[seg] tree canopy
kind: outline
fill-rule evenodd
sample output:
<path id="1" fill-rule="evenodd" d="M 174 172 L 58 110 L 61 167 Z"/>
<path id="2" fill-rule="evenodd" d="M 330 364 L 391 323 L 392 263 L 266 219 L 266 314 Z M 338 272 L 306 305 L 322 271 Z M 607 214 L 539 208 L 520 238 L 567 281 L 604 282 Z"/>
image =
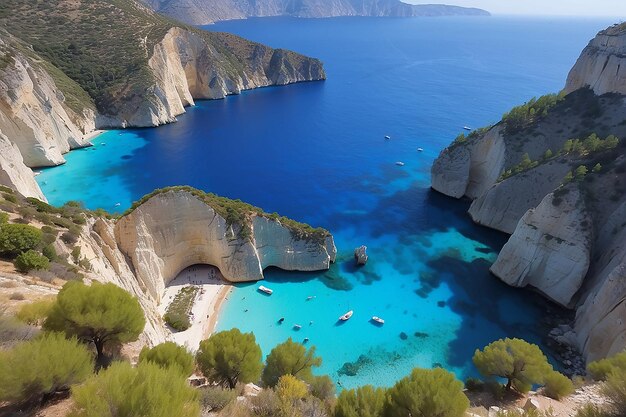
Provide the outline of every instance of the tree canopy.
<path id="1" fill-rule="evenodd" d="M 0 402 L 7 401 L 16 403 L 43 402 L 51 395 L 57 392 L 69 390 L 71 385 L 84 381 L 93 371 L 93 355 L 76 338 L 66 339 L 59 333 L 47 333 L 35 339 L 17 344 L 11 349 L 4 351 L 0 350 Z"/>
<path id="2" fill-rule="evenodd" d="M 13 258 L 24 252 L 34 249 L 38 246 L 42 239 L 43 233 L 38 228 L 28 225 L 3 223 L 5 224 L 0 224 L 0 256 L 5 256 Z"/>
<path id="3" fill-rule="evenodd" d="M 205 377 L 211 382 L 234 389 L 238 382 L 248 383 L 257 381 L 261 374 L 262 366 L 262 352 L 252 333 L 242 333 L 237 329 L 219 332 L 213 335 L 208 339 L 201 342 L 196 357 L 197 363 Z"/>
<path id="4" fill-rule="evenodd" d="M 542 384 L 546 375 L 553 371 L 552 367 L 548 362 L 546 357 L 538 346 L 517 338 L 511 339 L 507 338 L 492 342 L 481 351 L 476 349 L 473 359 L 474 364 L 480 373 L 486 377 L 498 377 L 507 379 L 506 390 L 513 388 L 520 392 L 527 392 L 531 389 L 533 384 Z"/>
<path id="5" fill-rule="evenodd" d="M 378 417 L 382 415 L 383 410 L 385 403 L 385 389 L 381 388 L 377 388 L 370 385 L 366 385 L 356 389 L 348 390 L 344 390 L 339 394 L 335 408 L 334 417 Z"/>
<path id="6" fill-rule="evenodd" d="M 93 343 L 97 351 L 99 363 L 104 357 L 104 346 L 108 343 L 123 343 L 136 340 L 145 326 L 145 320 L 143 311 L 137 299 L 121 288 L 111 283 L 104 284 L 95 282 L 88 286 L 80 282 L 70 281 L 64 285 L 60 291 L 47 319 L 44 323 L 44 329 L 64 332 L 69 336 L 75 336 L 84 341 Z"/>
<path id="7" fill-rule="evenodd" d="M 187 376 L 192 374 L 194 367 L 194 356 L 182 346 L 180 346 L 173 342 L 164 342 L 152 348 L 144 347 L 141 351 L 139 357 L 139 363 L 148 362 L 153 363 L 164 368 L 172 368 L 178 370 L 182 375 Z"/>
<path id="8" fill-rule="evenodd" d="M 125 417 L 138 416 L 161 417 L 198 417 L 200 410 L 197 391 L 188 385 L 185 377 L 177 370 L 169 368 L 165 369 L 153 363 L 140 363 L 136 369 L 126 362 L 116 362 L 107 369 L 100 372 L 81 385 L 73 388 L 72 393 L 74 408 L 70 417 Z"/>
<path id="9" fill-rule="evenodd" d="M 402 379 L 387 391 L 387 398 L 384 410 L 385 417 L 405 417 L 409 415 L 415 417 L 462 417 L 469 406 L 469 401 L 463 392 L 463 384 L 451 373 L 443 369 L 439 368 L 429 370 L 425 369 L 415 368 L 409 376 Z"/>
<path id="10" fill-rule="evenodd" d="M 266 365 L 263 370 L 262 381 L 266 386 L 272 387 L 276 385 L 280 377 L 284 375 L 292 375 L 304 381 L 309 381 L 313 377 L 312 372 L 312 368 L 321 366 L 322 359 L 315 356 L 315 348 L 314 346 L 307 350 L 305 346 L 299 343 L 294 342 L 290 337 L 288 340 L 272 349 L 266 360 Z"/>

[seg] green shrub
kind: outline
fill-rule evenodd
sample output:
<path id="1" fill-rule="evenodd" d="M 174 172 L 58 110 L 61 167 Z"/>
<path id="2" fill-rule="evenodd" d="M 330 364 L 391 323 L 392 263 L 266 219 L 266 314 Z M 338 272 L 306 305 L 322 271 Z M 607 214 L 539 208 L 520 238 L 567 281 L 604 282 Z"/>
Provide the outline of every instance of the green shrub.
<path id="1" fill-rule="evenodd" d="M 226 389 L 216 386 L 199 389 L 201 409 L 205 412 L 213 412 L 221 410 L 234 401 L 237 397 L 237 392 L 230 389 Z"/>
<path id="2" fill-rule="evenodd" d="M 262 367 L 262 355 L 261 350 L 252 333 L 241 333 L 237 328 L 213 334 L 210 338 L 201 342 L 196 357 L 197 364 L 205 377 L 211 382 L 233 389 L 240 382 L 245 383 L 256 382 L 260 376 Z"/>
<path id="3" fill-rule="evenodd" d="M 77 336 L 82 340 L 94 344 L 98 357 L 98 363 L 102 363 L 104 356 L 104 348 L 106 343 L 123 343 L 137 340 L 145 325 L 144 313 L 137 299 L 121 288 L 111 283 L 103 284 L 94 281 L 89 287 L 81 282 L 67 282 L 60 291 L 47 319 L 44 324 L 44 329 L 64 332 L 69 336 Z"/>
<path id="4" fill-rule="evenodd" d="M 35 227 L 29 225 L 15 224 L 2 224 L 0 227 L 0 256 L 16 257 L 18 255 L 23 252 L 34 249 L 39 245 L 42 239 L 42 232 Z"/>
<path id="5" fill-rule="evenodd" d="M 9 219 L 9 217 L 8 213 L 2 212 L 0 212 L 0 225 L 3 224 L 7 223 Z"/>
<path id="6" fill-rule="evenodd" d="M 70 245 L 76 244 L 78 241 L 78 234 L 74 233 L 70 231 L 66 231 L 68 232 L 64 232 L 61 236 L 61 239 L 65 244 Z"/>
<path id="7" fill-rule="evenodd" d="M 53 244 L 48 244 L 42 249 L 42 253 L 49 261 L 53 261 L 57 260 L 58 256 L 55 248 Z"/>
<path id="8" fill-rule="evenodd" d="M 609 375 L 601 391 L 607 399 L 612 414 L 619 417 L 626 416 L 626 369 L 620 368 L 615 368 Z"/>
<path id="9" fill-rule="evenodd" d="M 100 372 L 81 385 L 73 388 L 72 394 L 74 409 L 69 416 L 74 417 L 159 416 L 198 417 L 200 409 L 197 391 L 188 385 L 186 379 L 177 371 L 173 369 L 165 369 L 150 363 L 142 363 L 136 369 L 126 362 L 118 362 L 113 364 L 107 369 Z"/>
<path id="10" fill-rule="evenodd" d="M 558 372 L 554 371 L 546 375 L 544 381 L 545 386 L 544 391 L 545 395 L 556 400 L 559 400 L 564 397 L 568 396 L 574 392 L 574 385 L 571 380 L 564 375 Z"/>
<path id="11" fill-rule="evenodd" d="M 163 318 L 164 320 L 169 326 L 178 331 L 184 331 L 191 327 L 191 323 L 189 319 L 189 315 L 193 306 L 198 290 L 198 288 L 194 286 L 185 286 L 178 291 L 173 300 L 168 307 L 166 313 Z"/>
<path id="12" fill-rule="evenodd" d="M 45 298 L 23 305 L 16 314 L 16 318 L 27 324 L 37 326 L 42 325 L 49 314 L 55 301 L 54 298 Z"/>
<path id="13" fill-rule="evenodd" d="M 81 344 L 75 339 L 67 340 L 59 333 L 47 333 L 36 339 L 20 343 L 7 351 L 0 351 L 0 401 L 8 401 L 14 403 L 40 402 L 56 392 L 68 390 L 71 385 L 81 382 L 87 378 L 93 371 L 93 363 L 92 354 Z"/>
<path id="14" fill-rule="evenodd" d="M 467 390 L 473 392 L 477 392 L 481 391 L 485 388 L 485 384 L 479 379 L 471 377 L 467 378 L 464 385 Z"/>
<path id="15" fill-rule="evenodd" d="M 30 272 L 32 270 L 47 270 L 49 267 L 49 259 L 46 257 L 33 250 L 29 250 L 21 254 L 15 259 L 14 264 L 15 267 L 19 272 L 26 273 Z"/>
<path id="16" fill-rule="evenodd" d="M 292 375 L 304 381 L 310 381 L 312 378 L 312 368 L 321 366 L 322 359 L 315 356 L 315 347 L 313 346 L 308 350 L 304 345 L 294 342 L 290 337 L 288 340 L 274 347 L 266 359 L 266 364 L 262 374 L 262 382 L 267 386 L 272 387 L 276 385 L 280 377 L 287 374 Z"/>
<path id="17" fill-rule="evenodd" d="M 544 376 L 553 371 L 546 357 L 538 346 L 519 339 L 505 339 L 496 341 L 485 347 L 482 351 L 476 349 L 473 359 L 475 366 L 482 375 L 489 378 L 496 377 L 507 379 L 506 390 L 513 388 L 520 392 L 528 392 L 534 384 L 543 384 Z"/>
<path id="18" fill-rule="evenodd" d="M 515 134 L 532 123 L 536 120 L 547 115 L 550 109 L 560 102 L 564 98 L 564 94 L 550 94 L 538 98 L 534 98 L 522 105 L 515 107 L 509 112 L 504 115 L 502 119 L 505 125 L 505 130 L 507 134 Z"/>
<path id="19" fill-rule="evenodd" d="M 316 376 L 312 378 L 309 382 L 311 395 L 323 401 L 329 401 L 335 397 L 336 388 L 332 380 L 329 376 L 325 375 L 323 376 Z"/>
<path id="20" fill-rule="evenodd" d="M 586 404 L 576 412 L 575 417 L 611 417 L 606 411 L 602 409 L 598 406 L 594 404 Z"/>
<path id="21" fill-rule="evenodd" d="M 413 417 L 462 417 L 469 406 L 469 401 L 463 392 L 463 384 L 455 378 L 453 374 L 441 368 L 429 370 L 417 368 L 412 371 L 411 375 L 400 380 L 393 387 L 388 390 L 384 411 L 385 417 L 405 417 L 409 415 Z"/>
<path id="22" fill-rule="evenodd" d="M 139 357 L 139 363 L 146 362 L 150 362 L 165 368 L 173 368 L 181 372 L 182 375 L 189 376 L 192 374 L 194 367 L 194 356 L 182 346 L 180 346 L 173 342 L 164 342 L 152 348 L 144 347 L 141 351 Z"/>
<path id="23" fill-rule="evenodd" d="M 343 390 L 338 397 L 334 412 L 334 417 L 377 417 L 382 416 L 385 403 L 385 389 L 374 387 L 370 385 L 366 385 L 352 390 Z"/>
<path id="24" fill-rule="evenodd" d="M 15 195 L 6 193 L 3 193 L 3 198 L 7 201 L 16 204 L 17 202 L 17 198 Z"/>
<path id="25" fill-rule="evenodd" d="M 254 411 L 254 415 L 264 417 L 274 417 L 279 415 L 280 401 L 274 390 L 267 388 L 269 389 L 264 389 L 256 396 L 251 398 L 252 410 Z"/>
<path id="26" fill-rule="evenodd" d="M 622 370 L 626 371 L 626 350 L 609 358 L 602 359 L 597 361 L 591 362 L 587 365 L 587 370 L 588 372 L 594 380 L 606 380 L 611 372 L 615 370 Z"/>

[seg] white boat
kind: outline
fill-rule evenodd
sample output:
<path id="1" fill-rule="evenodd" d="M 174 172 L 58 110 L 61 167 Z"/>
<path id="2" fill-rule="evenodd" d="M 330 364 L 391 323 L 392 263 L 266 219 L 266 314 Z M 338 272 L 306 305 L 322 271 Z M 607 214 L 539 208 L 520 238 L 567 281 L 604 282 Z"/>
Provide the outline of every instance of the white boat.
<path id="1" fill-rule="evenodd" d="M 422 152 L 425 150 L 423 148 L 419 147 L 417 149 L 418 152 Z"/>
<path id="2" fill-rule="evenodd" d="M 119 202 L 115 204 L 115 207 L 117 207 L 121 206 L 121 202 L 120 204 Z"/>
<path id="3" fill-rule="evenodd" d="M 341 321 L 345 321 L 349 320 L 352 316 L 353 314 L 353 310 L 351 310 L 349 311 L 343 315 L 339 317 L 340 322 Z"/>
<path id="4" fill-rule="evenodd" d="M 269 295 L 271 295 L 273 292 L 273 290 L 262 285 L 260 286 L 259 286 L 258 290 Z"/>
<path id="5" fill-rule="evenodd" d="M 373 321 L 379 324 L 383 324 L 385 323 L 384 319 L 381 318 L 377 316 L 373 316 L 372 318 L 372 322 Z"/>
<path id="6" fill-rule="evenodd" d="M 397 166 L 403 166 L 406 164 L 403 162 L 399 161 L 395 163 Z"/>
<path id="7" fill-rule="evenodd" d="M 295 329 L 293 330 L 299 330 L 303 327 L 302 326 L 298 324 L 294 324 L 293 328 Z"/>
<path id="8" fill-rule="evenodd" d="M 464 125 L 463 129 L 469 131 L 473 130 L 472 129 L 471 127 L 465 126 Z"/>
<path id="9" fill-rule="evenodd" d="M 312 300 L 316 298 L 316 296 L 309 296 L 305 299 L 308 301 Z"/>
<path id="10" fill-rule="evenodd" d="M 387 140 L 391 139 L 391 136 L 387 135 L 383 138 L 385 138 Z"/>

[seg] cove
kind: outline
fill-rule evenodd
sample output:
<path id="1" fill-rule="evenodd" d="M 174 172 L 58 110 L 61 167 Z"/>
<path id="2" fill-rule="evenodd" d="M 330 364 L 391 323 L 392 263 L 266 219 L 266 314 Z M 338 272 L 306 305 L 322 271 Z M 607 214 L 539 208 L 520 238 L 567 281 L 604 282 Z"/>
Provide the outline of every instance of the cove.
<path id="1" fill-rule="evenodd" d="M 365 384 L 390 385 L 416 367 L 444 366 L 463 378 L 475 372 L 471 363 L 473 351 L 501 337 L 520 337 L 540 344 L 545 333 L 541 320 L 547 304 L 534 293 L 507 287 L 489 274 L 488 268 L 507 237 L 472 224 L 466 214 L 467 204 L 438 195 L 429 189 L 429 168 L 436 155 L 466 126 L 478 127 L 498 121 L 504 112 L 534 96 L 558 90 L 582 48 L 609 20 L 489 18 L 393 19 L 345 18 L 304 20 L 277 18 L 224 22 L 206 29 L 232 32 L 275 47 L 286 47 L 324 60 L 328 81 L 257 90 L 218 101 L 200 101 L 174 124 L 154 129 L 133 129 L 107 132 L 94 140 L 95 147 L 70 152 L 65 165 L 45 170 L 36 178 L 52 204 L 79 199 L 88 207 L 122 212 L 131 202 L 158 187 L 185 184 L 249 203 L 332 231 L 339 249 L 338 261 L 327 273 L 294 273 L 268 269 L 266 285 L 275 291 L 270 298 L 257 293 L 258 284 L 241 284 L 231 293 L 217 324 L 218 330 L 233 328 L 254 332 L 265 354 L 288 337 L 314 345 L 325 361 L 318 373 L 327 373 L 344 388 Z M 362 244 L 367 245 L 371 261 L 363 268 L 355 268 L 351 251 Z M 337 326 L 337 317 L 349 310 L 356 312 L 350 321 Z M 374 314 L 387 320 L 383 327 L 374 326 L 369 320 Z"/>

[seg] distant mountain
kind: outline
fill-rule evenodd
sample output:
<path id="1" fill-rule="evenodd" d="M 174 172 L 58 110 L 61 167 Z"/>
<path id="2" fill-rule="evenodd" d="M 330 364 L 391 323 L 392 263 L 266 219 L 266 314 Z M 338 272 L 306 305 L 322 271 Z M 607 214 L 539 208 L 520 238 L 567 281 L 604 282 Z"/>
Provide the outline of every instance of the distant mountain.
<path id="1" fill-rule="evenodd" d="M 468 8 L 438 4 L 416 5 L 407 4 L 397 0 L 142 0 L 148 5 L 159 12 L 185 22 L 198 25 L 207 24 L 222 20 L 241 19 L 252 17 L 287 16 L 309 18 L 315 18 L 347 16 L 394 17 L 466 15 L 471 16 L 490 16 L 487 11 L 475 8 Z"/>

